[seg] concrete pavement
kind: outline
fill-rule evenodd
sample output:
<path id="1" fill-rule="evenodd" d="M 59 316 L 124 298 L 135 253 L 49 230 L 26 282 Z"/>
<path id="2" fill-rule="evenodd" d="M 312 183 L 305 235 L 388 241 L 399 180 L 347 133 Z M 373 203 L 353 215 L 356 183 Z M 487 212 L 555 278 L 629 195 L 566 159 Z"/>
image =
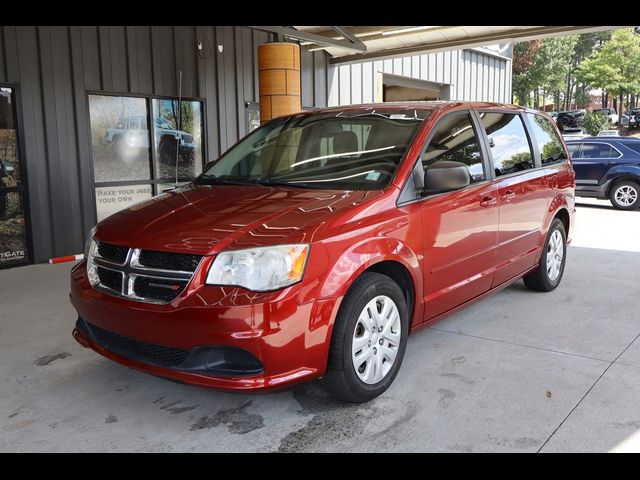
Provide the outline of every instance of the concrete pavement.
<path id="1" fill-rule="evenodd" d="M 371 451 L 524 452 L 640 450 L 636 435 L 640 430 L 640 326 L 638 273 L 640 269 L 640 212 L 617 212 L 606 202 L 579 199 L 575 233 L 561 287 L 549 294 L 530 292 L 520 282 L 411 337 L 403 366 L 394 384 L 383 396 L 363 406 L 345 405 L 330 399 L 313 383 L 289 391 L 264 395 L 227 394 L 174 383 L 120 366 L 77 344 L 70 336 L 76 318 L 67 298 L 69 264 L 32 266 L 0 272 L 0 291 L 3 301 L 0 311 L 0 451 L 266 451 Z"/>

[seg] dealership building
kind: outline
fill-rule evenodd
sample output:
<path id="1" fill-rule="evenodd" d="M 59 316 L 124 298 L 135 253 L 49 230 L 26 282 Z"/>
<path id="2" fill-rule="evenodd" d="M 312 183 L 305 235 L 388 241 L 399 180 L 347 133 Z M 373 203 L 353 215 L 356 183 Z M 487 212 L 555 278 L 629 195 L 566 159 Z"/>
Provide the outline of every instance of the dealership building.
<path id="1" fill-rule="evenodd" d="M 260 123 L 285 113 L 319 107 L 386 101 L 419 100 L 459 100 L 511 102 L 511 60 L 513 40 L 533 38 L 576 27 L 256 27 L 224 26 L 5 26 L 0 28 L 0 268 L 46 261 L 50 258 L 82 252 L 86 233 L 99 221 L 112 213 L 193 178 L 205 166 Z M 499 28 L 519 30 L 501 32 Z"/>

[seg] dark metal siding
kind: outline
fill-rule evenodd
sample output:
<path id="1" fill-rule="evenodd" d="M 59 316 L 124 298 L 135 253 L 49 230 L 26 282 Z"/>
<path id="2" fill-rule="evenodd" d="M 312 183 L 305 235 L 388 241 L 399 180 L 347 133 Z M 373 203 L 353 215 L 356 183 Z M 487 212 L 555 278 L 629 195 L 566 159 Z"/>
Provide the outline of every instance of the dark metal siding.
<path id="1" fill-rule="evenodd" d="M 307 48 L 301 47 L 301 83 L 302 89 L 301 96 L 302 106 L 326 106 L 328 94 L 327 79 L 327 73 L 329 69 L 329 56 L 323 51 L 319 51 L 309 52 Z"/>
<path id="2" fill-rule="evenodd" d="M 269 33 L 231 26 L 56 26 L 52 27 L 4 26 L 0 28 L 0 83 L 19 84 L 25 150 L 22 154 L 28 184 L 34 261 L 41 262 L 49 258 L 82 251 L 85 234 L 95 222 L 93 185 L 86 91 L 169 96 L 178 96 L 178 70 L 183 69 L 182 96 L 203 98 L 205 102 L 208 159 L 214 159 L 246 133 L 245 118 L 245 102 L 258 102 L 257 45 L 273 40 Z M 309 52 L 302 48 L 303 74 L 303 105 L 308 106 L 326 106 L 328 58 L 324 52 Z M 203 42 L 203 53 L 198 55 L 196 46 L 198 41 Z"/>

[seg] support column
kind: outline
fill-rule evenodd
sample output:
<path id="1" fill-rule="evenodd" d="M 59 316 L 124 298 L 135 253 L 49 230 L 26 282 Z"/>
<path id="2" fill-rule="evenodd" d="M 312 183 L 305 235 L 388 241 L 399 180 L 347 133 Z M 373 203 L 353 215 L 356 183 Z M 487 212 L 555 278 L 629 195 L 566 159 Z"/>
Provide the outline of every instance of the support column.
<path id="1" fill-rule="evenodd" d="M 301 111 L 300 47 L 295 43 L 283 42 L 279 43 L 268 43 L 258 46 L 259 93 L 260 99 L 260 122 L 265 123 L 273 118 L 294 113 Z"/>

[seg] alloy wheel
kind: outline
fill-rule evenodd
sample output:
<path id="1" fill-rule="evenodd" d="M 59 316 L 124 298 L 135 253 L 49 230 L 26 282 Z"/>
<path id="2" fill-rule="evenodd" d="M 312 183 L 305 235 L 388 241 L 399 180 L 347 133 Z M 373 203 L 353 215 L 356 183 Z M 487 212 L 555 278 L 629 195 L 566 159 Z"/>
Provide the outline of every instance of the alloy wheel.
<path id="1" fill-rule="evenodd" d="M 546 261 L 547 275 L 552 282 L 556 281 L 560 274 L 564 253 L 564 247 L 562 235 L 559 230 L 555 230 L 552 234 L 548 243 Z"/>
<path id="2" fill-rule="evenodd" d="M 618 204 L 624 207 L 628 207 L 634 204 L 638 198 L 638 191 L 630 185 L 623 185 L 616 189 L 614 196 L 615 199 Z"/>

